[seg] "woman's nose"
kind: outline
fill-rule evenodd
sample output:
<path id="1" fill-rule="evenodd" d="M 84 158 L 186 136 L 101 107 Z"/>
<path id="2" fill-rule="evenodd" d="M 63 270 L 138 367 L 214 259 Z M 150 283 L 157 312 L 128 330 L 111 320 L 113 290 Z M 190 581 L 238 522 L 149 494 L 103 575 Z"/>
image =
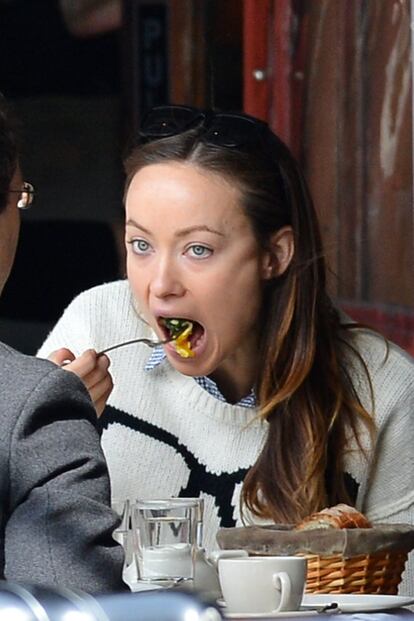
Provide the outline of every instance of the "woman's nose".
<path id="1" fill-rule="evenodd" d="M 153 295 L 159 298 L 164 298 L 170 296 L 181 296 L 186 291 L 178 269 L 171 260 L 166 259 L 157 263 L 152 276 L 150 289 Z"/>

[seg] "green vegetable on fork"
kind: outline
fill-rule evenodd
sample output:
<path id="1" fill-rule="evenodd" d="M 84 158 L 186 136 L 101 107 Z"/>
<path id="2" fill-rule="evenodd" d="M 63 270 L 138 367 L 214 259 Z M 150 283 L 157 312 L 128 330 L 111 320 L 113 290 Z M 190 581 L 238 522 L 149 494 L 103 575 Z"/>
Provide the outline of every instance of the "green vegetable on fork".
<path id="1" fill-rule="evenodd" d="M 187 320 L 183 319 L 169 318 L 164 319 L 164 323 L 167 328 L 170 332 L 173 339 L 178 337 L 184 330 L 188 328 L 192 323 Z"/>

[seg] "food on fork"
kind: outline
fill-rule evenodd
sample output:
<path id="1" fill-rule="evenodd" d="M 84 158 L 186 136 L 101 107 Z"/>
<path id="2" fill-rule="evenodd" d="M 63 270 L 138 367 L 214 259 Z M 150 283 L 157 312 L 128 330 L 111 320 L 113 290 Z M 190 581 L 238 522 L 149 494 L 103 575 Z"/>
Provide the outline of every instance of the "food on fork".
<path id="1" fill-rule="evenodd" d="M 372 526 L 367 518 L 355 508 L 345 504 L 339 504 L 332 507 L 326 508 L 307 517 L 303 521 L 296 525 L 295 530 L 337 529 L 362 528 L 371 528 Z"/>
<path id="2" fill-rule="evenodd" d="M 193 330 L 193 323 L 189 320 L 177 318 L 166 318 L 162 321 L 167 329 L 168 329 L 176 350 L 179 355 L 184 358 L 194 357 L 195 355 L 191 348 L 191 343 L 189 339 Z"/>

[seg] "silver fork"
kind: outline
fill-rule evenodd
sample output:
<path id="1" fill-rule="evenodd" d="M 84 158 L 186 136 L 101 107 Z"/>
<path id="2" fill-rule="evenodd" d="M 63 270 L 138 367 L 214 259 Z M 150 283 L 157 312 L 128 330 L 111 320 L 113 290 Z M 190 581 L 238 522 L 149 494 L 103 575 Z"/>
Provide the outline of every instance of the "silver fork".
<path id="1" fill-rule="evenodd" d="M 118 348 L 137 343 L 142 343 L 146 345 L 151 348 L 157 347 L 161 345 L 165 344 L 174 339 L 170 338 L 156 341 L 146 338 L 138 338 L 134 339 L 128 341 L 116 344 L 106 348 L 98 352 L 97 351 L 97 356 L 101 356 L 101 355 Z"/>

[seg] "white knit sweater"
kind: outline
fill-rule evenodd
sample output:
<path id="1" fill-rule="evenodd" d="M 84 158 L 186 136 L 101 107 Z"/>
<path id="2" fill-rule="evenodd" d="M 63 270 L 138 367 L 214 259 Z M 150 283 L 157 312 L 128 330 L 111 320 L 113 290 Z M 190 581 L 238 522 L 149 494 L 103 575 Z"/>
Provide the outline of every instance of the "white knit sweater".
<path id="1" fill-rule="evenodd" d="M 206 549 L 216 548 L 215 535 L 220 526 L 240 525 L 238 501 L 244 475 L 257 458 L 265 438 L 268 425 L 255 419 L 256 410 L 225 403 L 213 397 L 194 380 L 175 371 L 166 360 L 150 372 L 143 369 L 151 353 L 145 345 L 132 345 L 110 352 L 114 388 L 101 421 L 103 428 L 102 443 L 110 472 L 113 498 L 160 498 L 180 495 L 193 496 L 203 495 L 205 502 L 205 519 L 204 542 Z M 375 522 L 414 523 L 414 360 L 395 345 L 390 345 L 388 357 L 384 340 L 373 333 L 359 331 L 356 343 L 369 369 L 375 395 L 375 419 L 379 437 L 367 463 L 356 449 L 346 459 L 346 471 L 353 478 L 356 494 L 355 505 Z M 94 288 L 81 294 L 71 303 L 38 353 L 43 358 L 59 347 L 68 347 L 77 355 L 89 347 L 99 350 L 116 343 L 142 336 L 155 337 L 154 333 L 138 318 L 133 306 L 127 281 L 119 281 Z M 412 554 L 400 593 L 414 593 L 414 559 Z M 365 383 L 353 372 L 353 378 L 362 402 L 370 409 L 370 397 Z"/>

